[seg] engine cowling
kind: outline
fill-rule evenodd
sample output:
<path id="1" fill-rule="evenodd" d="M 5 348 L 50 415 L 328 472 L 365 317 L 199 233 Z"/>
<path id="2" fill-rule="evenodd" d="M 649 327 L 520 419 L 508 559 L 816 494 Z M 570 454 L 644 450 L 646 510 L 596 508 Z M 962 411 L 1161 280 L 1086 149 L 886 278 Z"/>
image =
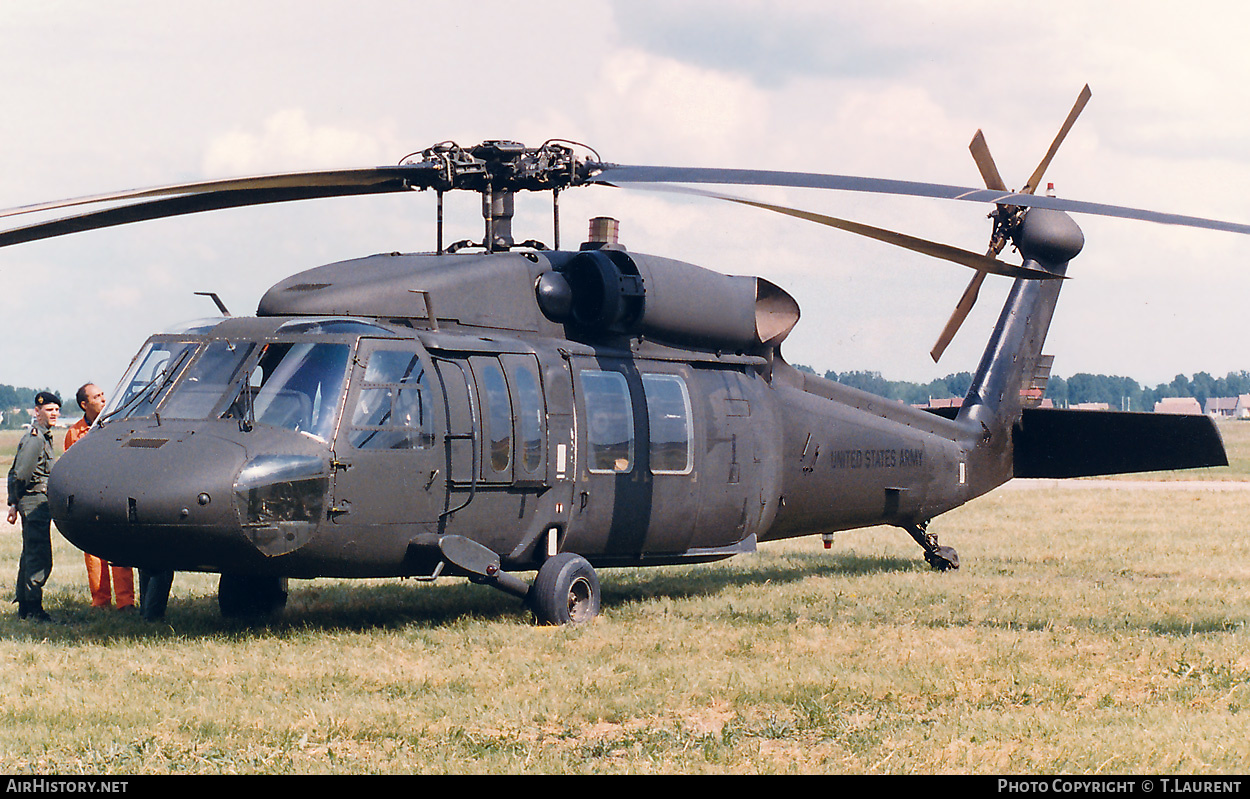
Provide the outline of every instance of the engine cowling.
<path id="1" fill-rule="evenodd" d="M 769 281 L 757 277 L 725 275 L 687 263 L 651 256 L 630 254 L 619 248 L 586 249 L 557 270 L 541 275 L 536 290 L 540 308 L 549 319 L 573 325 L 591 333 L 642 335 L 666 342 L 724 349 L 751 350 L 779 344 L 799 320 L 799 305 L 787 292 Z"/>

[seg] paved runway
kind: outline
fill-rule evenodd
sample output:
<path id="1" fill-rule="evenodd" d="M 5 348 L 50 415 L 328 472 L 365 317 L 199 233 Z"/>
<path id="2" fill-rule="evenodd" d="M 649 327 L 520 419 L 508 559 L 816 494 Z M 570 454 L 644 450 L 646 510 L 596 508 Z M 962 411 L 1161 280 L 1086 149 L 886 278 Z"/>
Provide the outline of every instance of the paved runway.
<path id="1" fill-rule="evenodd" d="M 1001 488 L 1012 490 L 1047 489 L 1053 488 L 1072 489 L 1170 490 L 1213 491 L 1243 491 L 1250 490 L 1250 481 L 1224 480 L 1151 480 L 1078 478 L 1080 479 L 1012 479 Z"/>

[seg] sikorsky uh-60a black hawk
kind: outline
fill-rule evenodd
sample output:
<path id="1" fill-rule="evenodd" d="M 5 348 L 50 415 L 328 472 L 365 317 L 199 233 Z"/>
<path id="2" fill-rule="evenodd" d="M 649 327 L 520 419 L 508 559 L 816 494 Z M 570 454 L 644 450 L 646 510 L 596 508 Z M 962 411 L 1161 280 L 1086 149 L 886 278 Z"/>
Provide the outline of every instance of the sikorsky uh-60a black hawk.
<path id="1" fill-rule="evenodd" d="M 1042 349 L 1056 301 L 1084 236 L 1067 211 L 1250 233 L 1249 226 L 1037 195 L 1043 173 L 1090 94 L 1086 88 L 1042 161 L 1021 190 L 1008 191 L 979 132 L 971 146 L 985 189 L 820 174 L 616 165 L 576 143 L 552 140 L 534 148 L 502 140 L 465 148 L 444 142 L 385 167 L 264 176 L 123 192 L 11 209 L 4 216 L 106 202 L 106 208 L 0 232 L 0 246 L 115 225 L 216 209 L 316 198 L 432 190 L 438 197 L 438 238 L 434 252 L 380 254 L 314 268 L 282 280 L 261 297 L 255 317 L 220 316 L 153 335 L 136 355 L 91 433 L 58 460 L 48 493 L 56 526 L 75 545 L 115 563 L 150 569 L 220 573 L 219 604 L 228 616 L 279 610 L 290 578 L 462 576 L 525 598 L 541 623 L 582 622 L 600 612 L 599 568 L 707 562 L 753 551 L 758 543 L 888 523 L 909 532 L 936 569 L 957 568 L 958 556 L 926 529 L 930 520 L 1016 477 L 1061 477 L 1226 464 L 1220 435 L 1208 418 L 1040 408 L 1050 361 Z M 973 268 L 973 280 L 932 354 L 939 357 L 990 273 L 1014 280 L 962 406 L 944 413 L 909 407 L 795 369 L 781 357 L 780 346 L 799 318 L 799 306 L 787 291 L 760 277 L 732 276 L 624 247 L 613 219 L 592 219 L 589 240 L 561 250 L 558 199 L 563 190 L 593 184 L 670 187 L 805 218 Z M 692 188 L 700 183 L 803 187 L 972 201 L 991 209 L 992 241 L 984 255 L 818 214 Z M 485 227 L 482 241 L 443 244 L 443 194 L 454 189 L 480 193 Z M 553 246 L 512 238 L 513 199 L 522 191 L 552 192 Z M 998 258 L 1008 243 L 1021 255 L 1019 265 Z"/>

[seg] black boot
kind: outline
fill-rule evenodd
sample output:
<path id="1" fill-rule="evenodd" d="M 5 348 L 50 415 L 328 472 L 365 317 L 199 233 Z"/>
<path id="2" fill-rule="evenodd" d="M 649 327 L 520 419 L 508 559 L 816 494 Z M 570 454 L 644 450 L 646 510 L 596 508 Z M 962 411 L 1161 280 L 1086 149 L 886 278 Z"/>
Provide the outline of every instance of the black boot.
<path id="1" fill-rule="evenodd" d="M 42 607 L 41 602 L 30 602 L 25 604 L 24 614 L 19 608 L 19 618 L 28 619 L 39 622 L 51 622 L 51 618 Z"/>

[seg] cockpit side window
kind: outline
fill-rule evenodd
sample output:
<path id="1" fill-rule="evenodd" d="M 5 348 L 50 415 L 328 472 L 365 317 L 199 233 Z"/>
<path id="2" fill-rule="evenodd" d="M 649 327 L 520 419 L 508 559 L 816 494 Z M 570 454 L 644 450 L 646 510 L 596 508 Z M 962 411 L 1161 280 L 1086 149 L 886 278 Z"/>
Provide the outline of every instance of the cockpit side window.
<path id="1" fill-rule="evenodd" d="M 421 449 L 434 446 L 434 430 L 429 380 L 423 364 L 418 355 L 410 350 L 387 350 L 379 349 L 369 354 L 361 387 L 350 420 L 349 443 L 357 449 Z"/>
<path id="2" fill-rule="evenodd" d="M 257 423 L 306 433 L 327 441 L 333 434 L 345 378 L 349 349 L 345 344 L 300 342 L 266 344 L 251 376 L 252 412 Z"/>

